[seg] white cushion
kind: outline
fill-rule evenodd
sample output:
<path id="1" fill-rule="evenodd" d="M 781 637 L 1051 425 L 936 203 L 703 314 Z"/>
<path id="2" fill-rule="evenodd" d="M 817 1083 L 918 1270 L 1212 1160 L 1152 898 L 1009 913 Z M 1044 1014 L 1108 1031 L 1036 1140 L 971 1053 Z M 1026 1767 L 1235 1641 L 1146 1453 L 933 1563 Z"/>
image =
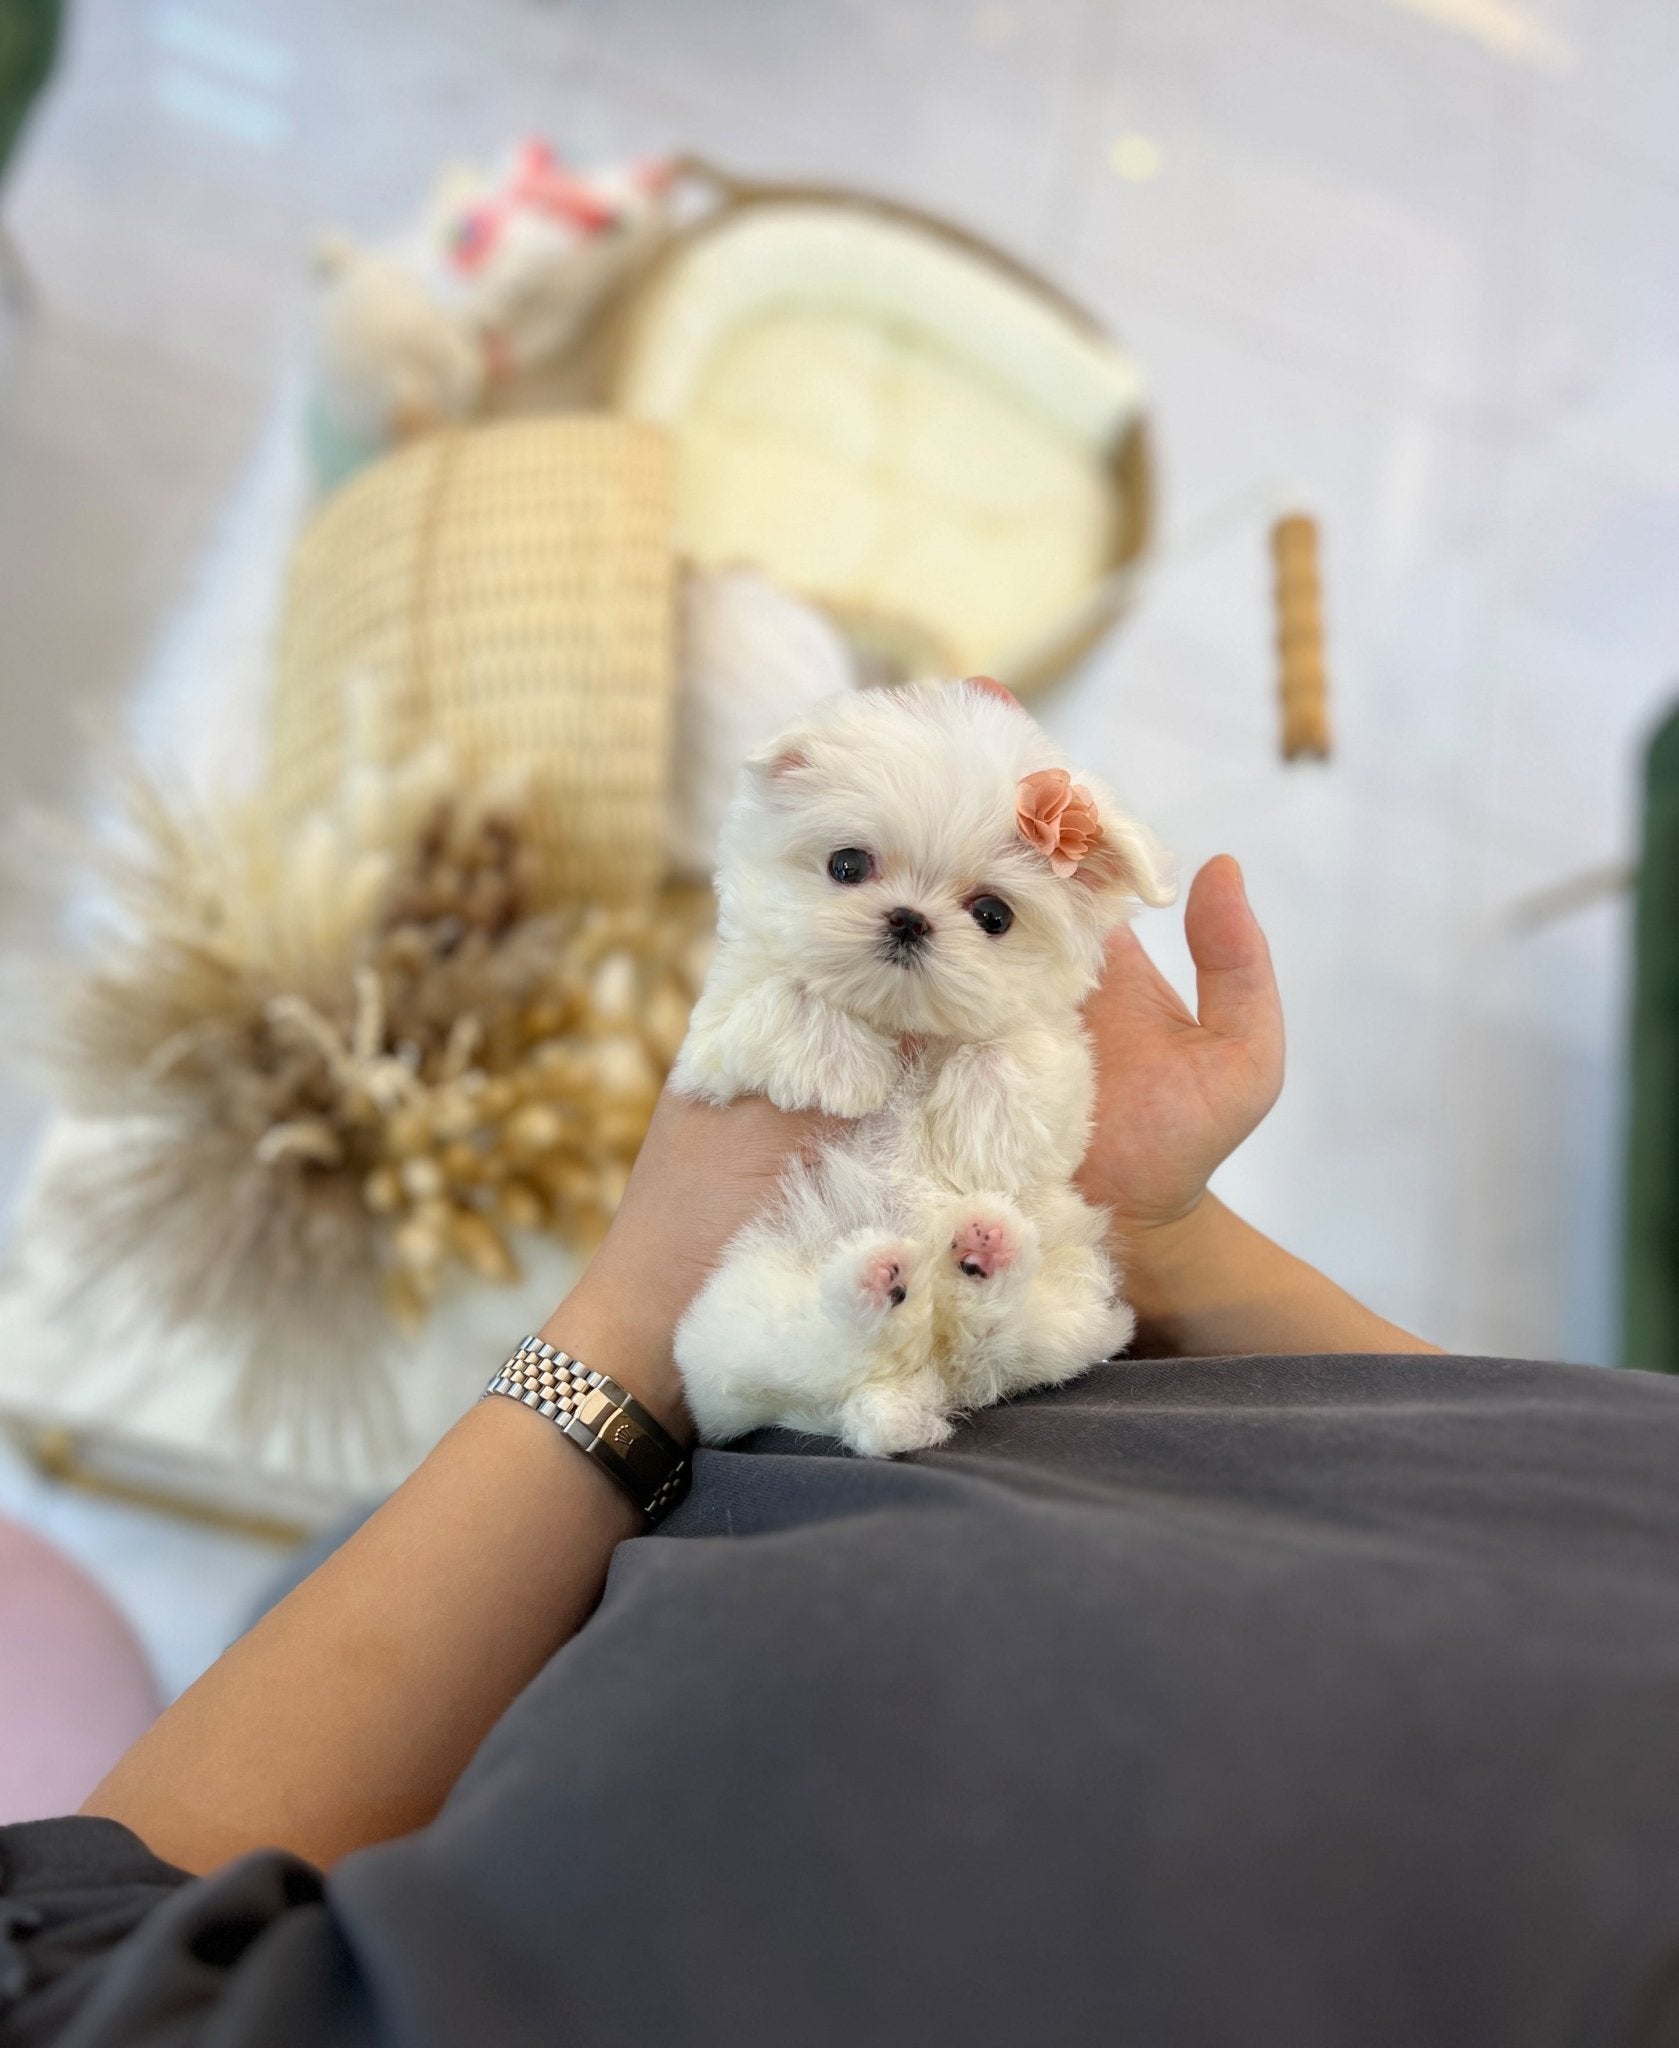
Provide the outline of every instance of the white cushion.
<path id="1" fill-rule="evenodd" d="M 702 235 L 675 262 L 644 305 L 619 382 L 618 403 L 673 430 L 678 440 L 680 539 L 702 566 L 756 562 L 783 583 L 826 604 L 868 639 L 865 621 L 899 622 L 935 667 L 1007 669 L 1012 655 L 1038 644 L 1087 595 L 1115 558 L 1117 507 L 1110 453 L 1140 412 L 1141 386 L 1131 361 L 1099 336 L 983 259 L 911 225 L 843 207 L 790 202 L 751 208 Z"/>

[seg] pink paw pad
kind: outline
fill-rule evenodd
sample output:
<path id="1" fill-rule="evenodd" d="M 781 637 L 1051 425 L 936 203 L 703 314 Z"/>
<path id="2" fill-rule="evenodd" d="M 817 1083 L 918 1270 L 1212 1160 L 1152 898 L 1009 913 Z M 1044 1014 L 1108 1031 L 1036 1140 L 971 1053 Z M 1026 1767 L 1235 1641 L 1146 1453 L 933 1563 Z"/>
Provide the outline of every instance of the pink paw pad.
<path id="1" fill-rule="evenodd" d="M 1012 1265 L 1019 1248 L 1015 1234 L 1009 1226 L 993 1218 L 977 1217 L 958 1227 L 951 1244 L 951 1256 L 961 1272 L 972 1278 L 988 1278 Z"/>
<path id="2" fill-rule="evenodd" d="M 907 1293 L 906 1276 L 903 1262 L 891 1253 L 879 1253 L 865 1262 L 858 1277 L 862 1294 L 877 1308 L 884 1310 L 902 1305 Z"/>

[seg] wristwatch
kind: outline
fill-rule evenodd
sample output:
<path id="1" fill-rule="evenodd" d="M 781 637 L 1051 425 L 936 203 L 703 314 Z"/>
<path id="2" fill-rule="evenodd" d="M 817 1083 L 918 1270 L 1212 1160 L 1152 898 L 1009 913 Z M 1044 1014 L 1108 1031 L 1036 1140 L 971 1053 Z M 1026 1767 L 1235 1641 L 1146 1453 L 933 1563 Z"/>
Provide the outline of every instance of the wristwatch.
<path id="1" fill-rule="evenodd" d="M 485 1389 L 484 1399 L 496 1394 L 514 1399 L 554 1422 L 573 1443 L 607 1472 L 654 1526 L 685 1495 L 691 1476 L 691 1461 L 682 1446 L 636 1398 L 614 1380 L 534 1335 L 525 1338 Z"/>

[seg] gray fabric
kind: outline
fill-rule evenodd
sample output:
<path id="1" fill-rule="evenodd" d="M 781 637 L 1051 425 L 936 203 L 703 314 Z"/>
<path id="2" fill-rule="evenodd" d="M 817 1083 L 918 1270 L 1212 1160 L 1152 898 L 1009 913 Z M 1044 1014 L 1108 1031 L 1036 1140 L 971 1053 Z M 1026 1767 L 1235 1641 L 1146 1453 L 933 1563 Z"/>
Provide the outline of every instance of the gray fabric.
<path id="1" fill-rule="evenodd" d="M 775 1433 L 701 1460 L 696 1492 L 663 1533 L 620 1550 L 600 1612 L 509 1710 L 430 1829 L 349 1859 L 325 1884 L 292 1858 L 259 1854 L 204 1882 L 182 1881 L 109 1824 L 60 1822 L 0 1831 L 0 2039 L 10 2048 L 208 2048 L 439 2048 L 1062 2043 L 1223 2048 L 1434 2048 L 1679 2042 L 1679 1385 L 1639 1376 L 1497 1361 L 1329 1358 L 1111 1364 L 1072 1387 L 974 1417 L 946 1450 L 887 1466 Z"/>

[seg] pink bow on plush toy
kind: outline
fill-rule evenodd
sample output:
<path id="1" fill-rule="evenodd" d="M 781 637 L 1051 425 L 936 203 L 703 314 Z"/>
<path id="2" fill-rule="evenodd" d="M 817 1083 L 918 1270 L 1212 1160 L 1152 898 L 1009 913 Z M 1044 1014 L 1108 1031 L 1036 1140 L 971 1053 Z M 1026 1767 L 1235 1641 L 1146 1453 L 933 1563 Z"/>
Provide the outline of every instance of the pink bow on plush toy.
<path id="1" fill-rule="evenodd" d="M 503 186 L 469 209 L 455 226 L 450 257 L 458 269 L 470 271 L 482 266 L 512 217 L 521 210 L 538 213 L 575 228 L 583 236 L 598 234 L 611 227 L 618 218 L 618 208 L 582 178 L 566 170 L 549 143 L 534 138 L 520 145 Z M 632 175 L 645 192 L 656 192 L 670 181 L 671 169 L 663 163 L 651 162 L 636 166 Z"/>

